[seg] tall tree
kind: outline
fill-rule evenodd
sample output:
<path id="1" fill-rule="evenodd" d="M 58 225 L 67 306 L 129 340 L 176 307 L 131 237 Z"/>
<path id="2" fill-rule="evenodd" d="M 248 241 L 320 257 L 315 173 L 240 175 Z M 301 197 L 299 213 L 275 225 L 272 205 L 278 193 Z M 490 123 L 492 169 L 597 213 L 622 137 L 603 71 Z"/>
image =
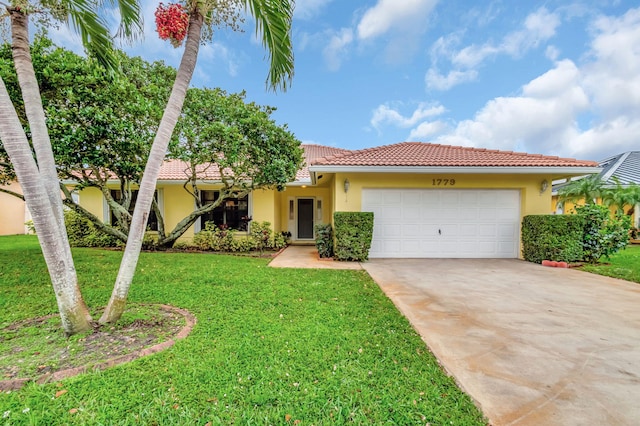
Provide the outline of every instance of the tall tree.
<path id="1" fill-rule="evenodd" d="M 50 40 L 37 37 L 31 48 L 34 66 L 40 86 L 59 176 L 79 190 L 92 187 L 101 191 L 113 216 L 104 222 L 76 202 L 66 186 L 62 185 L 64 204 L 91 221 L 101 230 L 126 244 L 135 193 L 169 90 L 164 83 L 175 76 L 175 70 L 161 63 L 151 63 L 116 52 L 122 65 L 124 75 L 110 78 L 100 72 L 96 62 L 61 48 L 56 48 Z M 275 108 L 245 102 L 245 93 L 228 94 L 222 90 L 190 88 L 169 149 L 168 158 L 182 161 L 185 179 L 183 187 L 194 199 L 195 208 L 172 229 L 166 227 L 160 209 L 154 208 L 158 235 L 156 245 L 169 248 L 200 217 L 212 211 L 231 197 L 242 197 L 254 189 L 281 188 L 293 179 L 302 162 L 300 143 L 286 127 L 277 125 L 270 117 Z M 20 102 L 19 90 L 12 67 L 11 46 L 0 46 L 0 74 L 6 76 L 7 86 L 15 104 Z M 197 182 L 213 177 L 222 183 L 216 199 L 203 201 Z M 12 169 L 0 164 L 0 170 L 11 176 Z M 113 191 L 113 181 L 119 181 L 117 193 Z M 26 119 L 22 117 L 23 127 L 27 126 Z"/>
<path id="2" fill-rule="evenodd" d="M 203 28 L 209 28 L 220 22 L 233 22 L 233 7 L 241 5 L 255 18 L 257 35 L 267 49 L 270 60 L 269 75 L 267 81 L 268 87 L 286 89 L 293 76 L 293 52 L 291 40 L 291 26 L 294 4 L 293 0 L 233 0 L 206 2 L 188 1 L 184 11 L 188 16 L 185 49 L 178 70 L 175 82 L 147 162 L 139 190 L 130 230 L 122 261 L 110 300 L 101 318 L 100 323 L 116 322 L 124 311 L 127 297 L 137 264 L 159 173 L 174 129 L 178 120 L 194 70 L 203 33 Z M 177 28 L 178 32 L 168 32 L 173 42 L 180 42 L 184 36 L 184 26 L 174 24 L 172 30 Z M 158 19 L 160 25 L 159 32 L 160 36 L 169 28 Z M 176 17 L 171 24 L 183 22 L 182 18 Z"/>
<path id="3" fill-rule="evenodd" d="M 14 0 L 5 5 L 6 11 L 5 17 L 9 20 L 13 58 L 23 101 L 24 111 L 29 124 L 30 141 L 22 127 L 16 108 L 12 103 L 4 81 L 0 78 L 0 138 L 13 166 L 22 188 L 27 206 L 31 213 L 51 279 L 65 332 L 71 334 L 91 328 L 91 317 L 79 290 L 75 268 L 64 225 L 62 205 L 56 168 L 38 84 L 33 67 L 29 44 L 29 19 L 32 11 L 38 18 L 44 16 L 44 22 L 56 21 L 69 22 L 80 32 L 84 46 L 112 70 L 118 66 L 112 54 L 111 38 L 105 21 L 98 15 L 99 3 L 79 0 L 66 2 L 48 2 L 35 4 Z M 117 4 L 122 18 L 120 33 L 129 38 L 140 31 L 139 9 L 136 2 L 129 0 L 119 0 Z"/>

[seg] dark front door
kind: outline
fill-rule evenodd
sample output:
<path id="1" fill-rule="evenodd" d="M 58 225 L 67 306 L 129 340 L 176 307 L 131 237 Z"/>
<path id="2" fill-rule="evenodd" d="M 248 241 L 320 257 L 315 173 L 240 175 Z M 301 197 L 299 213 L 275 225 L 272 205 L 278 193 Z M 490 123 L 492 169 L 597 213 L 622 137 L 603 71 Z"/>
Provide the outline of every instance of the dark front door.
<path id="1" fill-rule="evenodd" d="M 314 199 L 298 199 L 297 202 L 298 210 L 297 239 L 314 239 Z"/>

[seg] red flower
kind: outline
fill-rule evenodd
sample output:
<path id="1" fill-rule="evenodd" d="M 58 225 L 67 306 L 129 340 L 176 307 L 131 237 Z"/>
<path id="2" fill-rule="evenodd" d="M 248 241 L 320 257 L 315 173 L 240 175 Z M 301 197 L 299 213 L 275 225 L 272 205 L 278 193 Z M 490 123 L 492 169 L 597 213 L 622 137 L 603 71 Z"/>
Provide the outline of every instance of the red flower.
<path id="1" fill-rule="evenodd" d="M 180 46 L 187 34 L 189 22 L 189 17 L 187 12 L 183 6 L 179 4 L 173 3 L 166 6 L 162 3 L 160 3 L 155 13 L 156 29 L 161 39 L 165 40 L 169 39 L 174 48 Z"/>

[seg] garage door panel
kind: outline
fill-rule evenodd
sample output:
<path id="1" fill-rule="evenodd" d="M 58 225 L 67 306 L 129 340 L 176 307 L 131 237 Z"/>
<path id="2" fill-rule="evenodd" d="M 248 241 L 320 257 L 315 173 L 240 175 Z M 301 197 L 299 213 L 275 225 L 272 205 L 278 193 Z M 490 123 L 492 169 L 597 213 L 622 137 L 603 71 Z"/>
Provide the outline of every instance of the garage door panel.
<path id="1" fill-rule="evenodd" d="M 517 257 L 517 249 L 519 245 L 520 199 L 519 190 L 457 190 L 453 189 L 439 190 L 415 189 L 364 189 L 362 199 L 362 211 L 374 211 L 374 234 L 370 257 Z"/>

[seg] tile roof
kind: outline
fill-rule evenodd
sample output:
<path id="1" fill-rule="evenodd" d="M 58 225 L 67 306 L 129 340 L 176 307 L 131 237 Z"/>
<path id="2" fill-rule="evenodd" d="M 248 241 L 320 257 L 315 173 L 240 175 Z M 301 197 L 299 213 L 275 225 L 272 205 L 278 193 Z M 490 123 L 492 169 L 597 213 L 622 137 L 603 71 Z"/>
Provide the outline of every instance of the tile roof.
<path id="1" fill-rule="evenodd" d="M 166 160 L 161 167 L 158 180 L 175 180 L 184 181 L 188 179 L 189 175 L 187 171 L 189 167 L 188 163 L 180 160 Z M 220 180 L 221 176 L 216 165 L 211 163 L 201 165 L 197 165 L 196 169 L 199 179 L 212 180 Z"/>
<path id="2" fill-rule="evenodd" d="M 304 151 L 305 165 L 297 172 L 296 181 L 310 181 L 310 176 L 308 168 L 308 164 L 317 158 L 349 153 L 350 150 L 314 144 L 301 144 Z M 176 180 L 183 181 L 187 179 L 188 164 L 180 160 L 166 160 L 162 165 L 159 176 L 159 180 Z M 206 164 L 197 167 L 199 178 L 209 180 L 220 180 L 221 176 L 217 167 L 211 164 Z"/>
<path id="3" fill-rule="evenodd" d="M 425 167 L 598 167 L 598 163 L 591 161 L 584 161 L 566 158 L 514 152 L 416 142 L 404 142 L 400 143 L 361 150 L 335 154 L 318 158 L 312 161 L 310 165 L 343 166 L 402 166 Z"/>
<path id="4" fill-rule="evenodd" d="M 304 151 L 305 163 L 301 169 L 298 172 L 296 176 L 296 181 L 306 181 L 310 180 L 310 176 L 308 168 L 309 164 L 313 163 L 316 159 L 321 158 L 329 157 L 337 155 L 344 155 L 352 152 L 350 150 L 314 144 L 301 144 Z"/>
<path id="5" fill-rule="evenodd" d="M 600 162 L 600 167 L 604 168 L 600 175 L 601 179 L 605 181 L 608 184 L 615 185 L 617 179 L 621 185 L 627 185 L 631 183 L 635 183 L 640 184 L 640 151 L 631 151 L 622 153 L 606 159 Z"/>

